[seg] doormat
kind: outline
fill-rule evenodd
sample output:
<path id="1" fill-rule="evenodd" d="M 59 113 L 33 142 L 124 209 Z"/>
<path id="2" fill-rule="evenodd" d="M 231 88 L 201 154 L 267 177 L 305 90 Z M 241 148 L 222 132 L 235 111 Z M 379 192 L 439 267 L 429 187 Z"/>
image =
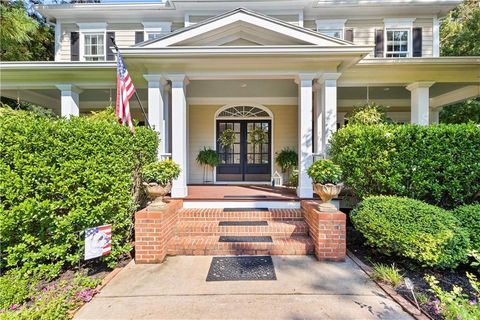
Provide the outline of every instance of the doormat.
<path id="1" fill-rule="evenodd" d="M 220 236 L 219 241 L 220 242 L 268 242 L 272 243 L 273 241 L 271 237 L 272 236 Z"/>
<path id="2" fill-rule="evenodd" d="M 240 281 L 263 280 L 277 280 L 273 262 L 271 256 L 240 256 L 238 257 L 214 257 L 212 260 L 206 281 Z"/>
<path id="3" fill-rule="evenodd" d="M 219 226 L 268 226 L 268 222 L 266 221 L 220 221 L 219 224 Z"/>
<path id="4" fill-rule="evenodd" d="M 258 198 L 263 199 L 268 197 L 265 195 L 224 195 L 224 198 L 238 198 L 242 199 L 253 198 Z"/>
<path id="5" fill-rule="evenodd" d="M 267 208 L 224 208 L 223 211 L 226 212 L 251 212 L 260 211 L 264 212 L 265 211 L 269 211 L 269 209 Z"/>

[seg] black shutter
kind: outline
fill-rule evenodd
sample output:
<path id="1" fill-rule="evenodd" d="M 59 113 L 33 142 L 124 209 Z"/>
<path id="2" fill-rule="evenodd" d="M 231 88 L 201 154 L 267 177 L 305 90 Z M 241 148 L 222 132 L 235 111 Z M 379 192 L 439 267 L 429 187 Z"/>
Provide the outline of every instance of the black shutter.
<path id="1" fill-rule="evenodd" d="M 79 61 L 79 32 L 71 32 L 70 36 L 71 48 L 71 61 Z"/>
<path id="2" fill-rule="evenodd" d="M 144 41 L 144 32 L 142 31 L 136 31 L 135 34 L 135 44 L 139 43 Z"/>
<path id="3" fill-rule="evenodd" d="M 107 55 L 106 60 L 109 61 L 113 61 L 115 60 L 115 56 L 112 50 L 111 49 L 113 46 L 113 42 L 111 38 L 113 38 L 115 41 L 115 32 L 107 32 L 106 34 L 107 38 L 107 42 L 106 40 L 107 46 Z"/>
<path id="4" fill-rule="evenodd" d="M 422 55 L 422 28 L 413 28 L 413 57 L 421 57 Z"/>
<path id="5" fill-rule="evenodd" d="M 354 30 L 352 29 L 347 29 L 345 30 L 345 34 L 344 36 L 345 40 L 352 42 L 354 41 Z"/>
<path id="6" fill-rule="evenodd" d="M 384 31 L 381 29 L 375 31 L 375 57 L 384 57 Z"/>

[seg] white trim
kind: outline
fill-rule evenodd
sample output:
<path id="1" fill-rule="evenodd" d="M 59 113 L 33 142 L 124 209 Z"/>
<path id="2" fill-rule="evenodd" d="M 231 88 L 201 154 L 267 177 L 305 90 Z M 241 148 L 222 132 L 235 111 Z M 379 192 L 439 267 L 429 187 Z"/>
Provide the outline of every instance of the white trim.
<path id="1" fill-rule="evenodd" d="M 183 199 L 183 208 L 205 208 L 203 209 L 212 208 L 259 208 L 282 209 L 300 209 L 300 201 L 296 200 L 284 201 L 228 201 L 221 200 L 217 201 L 206 201 Z"/>
<path id="2" fill-rule="evenodd" d="M 298 101 L 297 96 L 293 97 L 189 97 L 189 104 L 194 105 L 239 105 L 243 104 L 248 105 L 253 105 L 257 104 L 262 105 L 297 105 Z"/>
<path id="3" fill-rule="evenodd" d="M 98 32 L 105 31 L 107 27 L 107 23 L 105 22 L 98 22 L 92 23 L 94 22 L 90 22 L 88 23 L 76 23 L 79 28 L 79 31 L 82 32 Z"/>
<path id="4" fill-rule="evenodd" d="M 392 29 L 411 29 L 413 26 L 413 22 L 417 19 L 415 18 L 387 18 L 383 20 L 384 22 L 385 28 Z"/>
<path id="5" fill-rule="evenodd" d="M 252 120 L 261 119 L 273 119 L 273 113 L 266 107 L 262 105 L 258 104 L 254 104 L 248 103 L 250 104 L 238 104 L 226 105 L 218 109 L 215 114 L 215 119 L 217 120 L 220 113 L 230 108 L 242 106 L 254 107 L 262 110 L 268 113 L 269 117 L 250 118 L 248 117 L 232 117 L 232 121 L 234 119 L 241 120 L 245 120 L 254 119 Z M 220 118 L 220 120 L 223 120 L 228 118 Z"/>
<path id="6" fill-rule="evenodd" d="M 387 31 L 408 31 L 407 37 L 408 45 L 408 50 L 407 57 L 413 57 L 413 24 L 416 18 L 385 18 L 384 21 L 384 57 L 387 57 Z"/>
<path id="7" fill-rule="evenodd" d="M 437 18 L 439 17 L 434 17 L 433 20 L 433 43 L 432 56 L 435 57 L 440 57 L 440 20 Z"/>
<path id="8" fill-rule="evenodd" d="M 104 59 L 103 61 L 106 61 L 107 51 L 107 39 L 106 32 L 107 24 L 104 22 L 99 22 L 95 23 L 77 23 L 79 30 L 79 60 L 83 62 L 87 61 L 85 58 L 85 35 L 92 34 L 103 34 L 104 40 L 103 48 L 104 46 L 104 51 L 103 55 Z"/>
<path id="9" fill-rule="evenodd" d="M 142 23 L 144 27 L 144 41 L 152 40 L 153 39 L 148 39 L 148 35 L 151 34 L 159 34 L 162 36 L 167 34 L 171 32 L 171 30 L 172 22 L 142 22 Z"/>
<path id="10" fill-rule="evenodd" d="M 448 92 L 430 99 L 430 108 L 437 108 L 456 103 L 469 99 L 480 96 L 480 85 L 470 85 Z"/>
<path id="11" fill-rule="evenodd" d="M 340 32 L 340 39 L 344 39 L 346 19 L 318 19 L 320 20 L 315 20 L 316 26 L 316 31 L 320 33 L 322 33 L 322 31 L 335 31 L 339 30 Z"/>
<path id="12" fill-rule="evenodd" d="M 57 20 L 55 26 L 55 51 L 54 60 L 56 61 L 60 61 L 61 59 L 61 50 L 62 46 L 61 41 L 62 36 L 61 31 L 61 21 L 59 20 Z"/>

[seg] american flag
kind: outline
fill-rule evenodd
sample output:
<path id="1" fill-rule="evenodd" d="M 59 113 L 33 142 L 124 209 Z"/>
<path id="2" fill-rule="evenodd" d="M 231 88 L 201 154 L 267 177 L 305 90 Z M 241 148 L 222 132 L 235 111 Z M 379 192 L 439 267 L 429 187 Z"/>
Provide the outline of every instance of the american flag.
<path id="1" fill-rule="evenodd" d="M 111 252 L 111 243 L 112 227 L 110 224 L 97 227 L 89 228 L 85 230 L 85 237 L 86 241 L 89 241 L 89 245 L 85 247 L 85 260 L 108 254 Z"/>
<path id="2" fill-rule="evenodd" d="M 117 49 L 117 88 L 116 111 L 116 115 L 122 125 L 126 123 L 129 127 L 131 132 L 135 132 L 131 118 L 129 103 L 129 99 L 132 97 L 135 92 L 135 88 L 127 69 L 126 68 L 120 53 Z"/>

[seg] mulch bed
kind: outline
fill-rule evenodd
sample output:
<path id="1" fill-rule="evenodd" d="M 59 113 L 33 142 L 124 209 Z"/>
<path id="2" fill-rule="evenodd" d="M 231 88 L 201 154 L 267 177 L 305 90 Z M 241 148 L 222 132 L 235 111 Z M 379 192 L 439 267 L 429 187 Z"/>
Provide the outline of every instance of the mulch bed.
<path id="1" fill-rule="evenodd" d="M 421 308 L 433 319 L 443 319 L 435 311 L 433 302 L 436 298 L 429 290 L 429 286 L 424 279 L 425 275 L 433 275 L 440 282 L 440 286 L 445 290 L 451 290 L 453 285 L 463 288 L 463 291 L 473 297 L 473 290 L 466 276 L 466 272 L 477 274 L 476 271 L 469 266 L 461 266 L 455 270 L 441 270 L 437 269 L 420 267 L 412 261 L 404 258 L 393 256 L 388 256 L 380 253 L 365 244 L 365 239 L 362 234 L 355 230 L 349 221 L 347 228 L 347 248 L 359 259 L 367 265 L 372 267 L 374 263 L 380 263 L 388 265 L 394 264 L 402 273 L 404 277 L 410 278 L 414 285 L 416 295 L 419 293 L 428 296 L 429 303 L 421 304 Z M 397 293 L 414 304 L 412 296 L 409 290 L 403 285 L 395 289 Z"/>

